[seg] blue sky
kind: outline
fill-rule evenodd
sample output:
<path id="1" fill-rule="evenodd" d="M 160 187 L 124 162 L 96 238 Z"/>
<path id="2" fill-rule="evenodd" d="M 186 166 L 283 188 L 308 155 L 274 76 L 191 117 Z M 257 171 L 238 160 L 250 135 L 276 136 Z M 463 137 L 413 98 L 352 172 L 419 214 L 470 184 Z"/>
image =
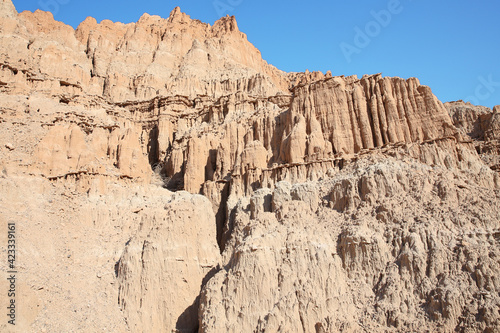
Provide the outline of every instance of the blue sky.
<path id="1" fill-rule="evenodd" d="M 135 22 L 145 12 L 166 17 L 175 6 L 180 6 L 182 11 L 199 20 L 212 24 L 218 18 L 227 14 L 236 16 L 240 30 L 246 33 L 250 41 L 257 47 L 268 62 L 285 71 L 331 70 L 333 75 L 372 74 L 382 72 L 384 76 L 418 77 L 421 83 L 429 86 L 442 102 L 462 99 L 490 107 L 500 104 L 500 0 L 473 1 L 469 0 L 384 0 L 380 1 L 358 0 L 354 1 L 336 0 L 310 1 L 216 0 L 191 1 L 187 0 L 133 0 L 13 0 L 18 11 L 27 10 L 48 9 L 54 13 L 55 18 L 75 27 L 88 16 L 122 22 Z"/>

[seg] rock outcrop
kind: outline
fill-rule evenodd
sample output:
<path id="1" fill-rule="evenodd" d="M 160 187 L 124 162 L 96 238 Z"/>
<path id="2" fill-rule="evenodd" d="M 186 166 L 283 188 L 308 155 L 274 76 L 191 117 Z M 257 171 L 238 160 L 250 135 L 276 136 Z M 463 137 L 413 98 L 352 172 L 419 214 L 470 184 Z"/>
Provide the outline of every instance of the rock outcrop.
<path id="1" fill-rule="evenodd" d="M 479 106 L 475 106 L 469 103 L 465 103 L 462 101 L 445 103 L 445 105 L 452 119 L 454 124 L 464 135 L 470 139 L 484 162 L 494 170 L 500 171 L 500 106 L 495 106 L 492 110 L 486 107 Z"/>
<path id="2" fill-rule="evenodd" d="M 100 95 L 113 102 L 151 99 L 157 96 L 174 95 L 179 94 L 193 97 L 200 95 L 220 96 L 232 92 L 236 86 L 249 93 L 260 95 L 287 88 L 285 74 L 265 62 L 258 51 L 239 30 L 234 17 L 221 18 L 211 26 L 196 20 L 192 20 L 177 7 L 171 13 L 168 19 L 144 14 L 137 23 L 123 24 L 105 20 L 100 23 L 89 17 L 75 29 L 54 20 L 51 13 L 41 11 L 16 13 L 11 1 L 6 1 L 3 6 L 2 29 L 2 41 L 0 48 L 1 80 L 8 84 L 8 88 L 17 91 L 45 90 L 54 93 Z"/>
<path id="3" fill-rule="evenodd" d="M 165 206 L 165 214 L 141 222 L 138 232 L 127 244 L 118 265 L 117 274 L 120 283 L 118 302 L 124 311 L 130 331 L 157 332 L 168 331 L 174 328 L 179 331 L 196 331 L 198 324 L 197 320 L 199 303 L 198 299 L 203 285 L 217 268 L 220 262 L 220 255 L 216 240 L 215 218 L 209 201 L 205 197 L 198 195 L 193 196 L 184 192 L 177 192 Z"/>
<path id="4" fill-rule="evenodd" d="M 470 175 L 458 175 L 444 167 L 433 168 L 408 157 L 399 159 L 373 154 L 347 166 L 337 176 L 321 181 L 302 184 L 278 183 L 275 190 L 266 194 L 256 191 L 249 200 L 241 199 L 235 207 L 232 235 L 223 254 L 224 268 L 208 282 L 202 293 L 200 311 L 200 331 L 205 332 L 277 331 L 304 332 L 368 332 L 389 330 L 400 331 L 454 331 L 459 330 L 495 331 L 500 323 L 498 310 L 500 299 L 495 291 L 498 283 L 498 223 L 500 216 L 498 191 L 493 184 L 498 183 L 498 175 L 492 172 L 477 175 L 476 183 L 471 183 Z M 271 197 L 271 203 L 264 201 L 265 196 Z"/>
<path id="5" fill-rule="evenodd" d="M 194 20 L 175 7 L 167 19 L 145 14 L 135 23 L 125 24 L 88 18 L 75 30 L 42 11 L 18 13 L 10 0 L 0 1 L 0 223 L 15 223 L 20 249 L 17 263 L 20 277 L 18 328 L 27 332 L 80 331 L 275 332 L 498 331 L 500 327 L 499 306 L 500 108 L 489 109 L 459 102 L 442 104 L 418 79 L 387 78 L 380 74 L 348 77 L 319 72 L 285 73 L 267 63 L 239 29 L 234 17 L 227 16 L 210 25 Z M 0 237 L 0 250 L 6 251 L 4 239 Z M 0 331 L 11 329 L 2 321 Z M 5 278 L 0 289 L 7 290 Z"/>
<path id="6" fill-rule="evenodd" d="M 77 125 L 73 124 L 68 126 L 60 125 L 55 125 L 40 142 L 37 147 L 34 157 L 37 165 L 35 170 L 40 170 L 42 174 L 50 179 L 65 177 L 71 174 L 84 174 L 112 175 L 114 171 L 118 177 L 142 179 L 148 183 L 150 179 L 151 168 L 141 146 L 135 130 L 130 128 L 121 131 L 117 130 L 112 131 L 101 128 L 94 129 L 92 133 L 87 136 Z"/>
<path id="7" fill-rule="evenodd" d="M 363 150 L 394 144 L 420 142 L 452 137 L 460 141 L 461 137 L 449 118 L 446 110 L 427 87 L 421 86 L 416 78 L 408 80 L 384 78 L 380 75 L 363 77 L 360 81 L 355 77 L 341 77 L 325 78 L 294 87 L 292 96 L 278 95 L 262 100 L 253 100 L 243 94 L 232 95 L 220 105 L 223 114 L 206 120 L 207 126 L 216 128 L 208 132 L 202 127 L 198 133 L 194 130 L 176 136 L 177 149 L 187 149 L 185 176 L 188 181 L 188 190 L 197 191 L 203 182 L 223 180 L 229 173 L 262 184 L 264 178 L 255 179 L 255 174 L 262 174 L 262 170 L 293 165 L 327 161 L 339 156 L 358 153 Z M 197 184 L 192 187 L 193 171 L 202 173 L 203 165 L 191 167 L 191 163 L 201 163 L 199 158 L 189 159 L 192 152 L 199 155 L 202 161 L 208 161 L 204 166 L 215 171 L 196 176 Z M 257 153 L 261 161 L 258 166 L 248 158 L 248 145 L 258 145 L 265 149 Z M 166 156 L 168 166 L 172 164 L 169 158 L 177 159 L 179 154 L 174 149 L 170 156 Z M 246 194 L 252 183 L 242 184 Z M 168 169 L 167 173 L 171 176 L 180 170 Z M 216 155 L 216 159 L 208 159 L 209 151 Z M 213 140 L 214 132 L 221 139 Z M 200 145 L 204 146 L 204 152 L 200 151 Z M 223 145 L 227 140 L 232 143 Z M 200 138 L 205 144 L 199 142 Z"/>

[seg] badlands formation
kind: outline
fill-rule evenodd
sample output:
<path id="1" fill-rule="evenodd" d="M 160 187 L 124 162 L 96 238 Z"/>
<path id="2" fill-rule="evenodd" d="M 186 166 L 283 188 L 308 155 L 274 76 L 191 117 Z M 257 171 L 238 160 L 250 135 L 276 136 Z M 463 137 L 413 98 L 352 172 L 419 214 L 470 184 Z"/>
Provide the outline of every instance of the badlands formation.
<path id="1" fill-rule="evenodd" d="M 500 332 L 500 105 L 493 110 L 463 102 L 442 103 L 416 79 L 391 78 L 374 75 L 343 77 L 318 72 L 284 73 L 264 61 L 259 52 L 239 30 L 234 17 L 225 17 L 210 25 L 193 19 L 175 8 L 167 19 L 144 14 L 137 23 L 124 24 L 87 18 L 76 30 L 55 20 L 49 12 L 17 12 L 10 0 L 0 0 L 0 215 L 1 227 L 0 332 Z M 16 225 L 16 326 L 7 323 L 7 223 Z"/>

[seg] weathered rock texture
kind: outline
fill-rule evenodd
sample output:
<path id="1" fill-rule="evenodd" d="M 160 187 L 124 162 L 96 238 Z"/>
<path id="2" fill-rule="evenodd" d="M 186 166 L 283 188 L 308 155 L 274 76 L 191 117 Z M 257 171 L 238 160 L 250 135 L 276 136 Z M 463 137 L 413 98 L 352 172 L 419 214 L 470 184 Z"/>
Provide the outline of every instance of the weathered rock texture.
<path id="1" fill-rule="evenodd" d="M 479 106 L 475 106 L 469 103 L 465 103 L 462 101 L 446 103 L 445 104 L 454 124 L 461 132 L 470 138 L 482 160 L 494 170 L 500 171 L 500 106 L 495 106 L 492 110 L 486 107 Z"/>
<path id="2" fill-rule="evenodd" d="M 155 332 L 168 331 L 174 327 L 180 331 L 193 331 L 197 330 L 198 298 L 203 284 L 210 276 L 210 272 L 218 266 L 220 254 L 216 242 L 215 218 L 208 199 L 200 195 L 194 196 L 184 192 L 177 192 L 165 206 L 165 214 L 157 215 L 153 218 L 141 221 L 138 232 L 127 244 L 118 266 L 117 273 L 120 285 L 118 301 L 125 314 L 129 328 L 133 331 Z"/>
<path id="3" fill-rule="evenodd" d="M 25 332 L 89 331 L 140 332 L 274 332 L 499 331 L 500 189 L 499 166 L 500 112 L 459 102 L 443 104 L 416 79 L 387 78 L 379 74 L 347 77 L 318 72 L 285 73 L 266 63 L 238 27 L 234 17 L 221 18 L 212 26 L 192 19 L 175 7 L 167 19 L 144 14 L 137 23 L 122 24 L 88 18 L 75 30 L 42 11 L 17 13 L 10 0 L 0 0 L 0 224 L 16 221 L 20 248 L 17 261 L 20 285 L 19 304 L 18 328 Z M 0 237 L 0 249 L 6 250 L 6 239 Z M 2 321 L 0 331 L 11 329 Z M 7 291 L 3 277 L 0 288 Z"/>
<path id="4" fill-rule="evenodd" d="M 212 26 L 190 18 L 176 7 L 167 19 L 144 14 L 137 23 L 123 24 L 105 20 L 98 24 L 94 18 L 88 18 L 75 30 L 60 22 L 55 21 L 50 13 L 41 11 L 16 13 L 10 1 L 2 3 L 2 41 L 0 45 L 2 77 L 12 90 L 21 91 L 45 90 L 54 93 L 101 95 L 114 102 L 150 99 L 154 97 L 179 94 L 193 97 L 204 94 L 218 96 L 232 92 L 236 87 L 253 94 L 266 94 L 286 86 L 284 74 L 262 60 L 260 53 L 239 30 L 234 17 L 222 18 Z"/>
<path id="5" fill-rule="evenodd" d="M 201 295 L 200 328 L 203 332 L 279 331 L 306 332 L 441 331 L 472 330 L 493 332 L 498 329 L 500 299 L 497 291 L 500 253 L 498 223 L 500 216 L 498 189 L 488 185 L 498 181 L 498 175 L 491 172 L 483 174 L 456 173 L 444 167 L 431 167 L 407 157 L 395 158 L 375 154 L 348 165 L 338 175 L 322 181 L 297 184 L 278 182 L 273 192 L 258 190 L 248 199 L 240 199 L 235 208 L 231 237 L 223 254 L 224 268 L 209 281 Z"/>

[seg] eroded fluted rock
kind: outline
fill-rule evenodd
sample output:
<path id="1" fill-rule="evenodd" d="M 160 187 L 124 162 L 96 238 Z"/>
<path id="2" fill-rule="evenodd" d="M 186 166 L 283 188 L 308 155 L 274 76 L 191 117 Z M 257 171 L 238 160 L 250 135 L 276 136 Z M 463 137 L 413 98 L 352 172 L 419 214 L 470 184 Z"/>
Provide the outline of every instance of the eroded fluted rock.
<path id="1" fill-rule="evenodd" d="M 495 106 L 491 115 L 491 117 L 489 120 L 488 126 L 485 132 L 485 139 L 491 141 L 498 140 L 496 141 L 500 140 L 500 106 Z"/>
<path id="2" fill-rule="evenodd" d="M 119 304 L 124 312 L 130 331 L 140 332 L 181 331 L 191 332 L 197 329 L 198 299 L 202 287 L 211 276 L 211 271 L 215 270 L 220 261 L 220 255 L 216 240 L 215 219 L 210 202 L 203 196 L 190 194 L 178 191 L 164 207 L 164 214 L 151 220 L 143 220 L 137 233 L 127 244 L 118 266 L 117 273 L 119 284 Z"/>
<path id="3" fill-rule="evenodd" d="M 151 99 L 157 96 L 179 94 L 192 96 L 201 95 L 219 96 L 235 91 L 235 85 L 241 85 L 242 90 L 261 95 L 286 89 L 288 83 L 283 73 L 265 62 L 258 51 L 239 30 L 234 17 L 222 18 L 212 26 L 190 18 L 177 7 L 171 13 L 168 19 L 144 14 L 137 23 L 124 24 L 107 20 L 97 23 L 95 19 L 88 18 L 76 29 L 54 20 L 51 13 L 41 11 L 17 13 L 10 0 L 2 1 L 0 63 L 4 65 L 2 69 L 3 82 L 8 84 L 10 89 L 19 91 L 44 90 L 54 93 L 87 94 L 103 96 L 114 102 Z"/>
<path id="4" fill-rule="evenodd" d="M 187 166 L 183 181 L 189 185 L 184 188 L 197 193 L 201 184 L 210 181 L 233 180 L 231 190 L 235 194 L 243 193 L 247 195 L 260 186 L 271 186 L 280 180 L 300 181 L 318 179 L 325 175 L 327 170 L 336 164 L 339 156 L 351 156 L 364 150 L 379 149 L 388 146 L 419 144 L 426 142 L 435 142 L 446 139 L 460 141 L 462 136 L 454 126 L 444 106 L 437 100 L 428 87 L 421 86 L 416 79 L 383 78 L 379 75 L 366 76 L 359 80 L 355 77 L 323 77 L 315 81 L 307 80 L 293 89 L 293 96 L 280 101 L 277 96 L 261 100 L 253 100 L 245 94 L 234 94 L 218 101 L 223 113 L 216 116 L 212 108 L 207 126 L 216 129 L 209 133 L 204 130 L 192 130 L 176 136 L 177 149 L 185 149 L 184 162 Z M 166 157 L 168 166 L 180 157 L 176 149 Z M 194 187 L 191 187 L 194 169 L 198 170 Z M 249 155 L 259 156 L 259 162 L 249 161 Z M 460 158 L 453 159 L 445 163 L 459 165 Z M 182 171 L 178 169 L 170 171 L 169 176 Z M 259 146 L 259 152 L 255 151 L 254 147 Z M 433 156 L 438 161 L 443 157 Z M 191 167 L 196 161 L 197 167 Z M 214 145 L 214 131 L 216 140 Z"/>
<path id="5" fill-rule="evenodd" d="M 138 179 L 148 182 L 151 176 L 151 169 L 143 151 L 136 133 L 132 127 L 123 130 L 117 129 L 111 131 L 100 128 L 95 129 L 92 133 L 85 134 L 79 126 L 73 125 L 56 125 L 52 127 L 38 145 L 35 152 L 33 170 L 39 172 L 51 179 L 62 178 L 72 174 L 106 175 Z"/>
<path id="6" fill-rule="evenodd" d="M 215 332 L 278 331 L 316 332 L 455 331 L 497 331 L 499 327 L 498 305 L 498 236 L 500 176 L 498 170 L 499 108 L 484 111 L 469 105 L 443 104 L 416 79 L 389 78 L 378 75 L 344 77 L 320 72 L 284 73 L 267 64 L 239 29 L 234 17 L 221 18 L 213 26 L 191 19 L 176 7 L 167 19 L 144 14 L 137 23 L 124 24 L 88 18 L 75 30 L 42 11 L 17 13 L 9 0 L 0 0 L 0 142 L 1 207 L 8 220 L 29 219 L 19 222 L 23 242 L 34 255 L 25 261 L 35 281 L 24 289 L 35 295 L 21 304 L 37 304 L 37 296 L 45 300 L 30 324 L 35 331 L 74 331 L 104 329 L 119 331 L 190 331 Z M 26 194 L 15 185 L 36 186 L 32 202 L 26 203 Z M 92 317 L 107 324 L 100 327 L 83 319 Z M 36 240 L 29 232 L 43 230 L 43 239 Z M 54 301 L 65 306 L 61 314 L 53 310 Z M 46 259 L 51 270 L 38 271 Z M 192 192 L 171 193 L 161 187 Z M 90 288 L 74 292 L 73 284 Z M 153 185 L 145 186 L 153 173 Z"/>
<path id="7" fill-rule="evenodd" d="M 454 135 L 456 131 L 453 126 L 444 107 L 432 93 L 428 87 L 421 86 L 417 79 L 382 78 L 380 75 L 366 76 L 359 80 L 354 77 L 346 78 L 339 77 L 317 81 L 300 86 L 294 88 L 295 97 L 291 105 L 290 119 L 288 125 L 292 131 L 301 115 L 310 119 L 308 126 L 308 134 L 320 131 L 317 125 L 319 121 L 324 138 L 332 144 L 333 152 L 353 153 L 391 143 L 404 142 L 417 142 Z"/>
<path id="8" fill-rule="evenodd" d="M 228 264 L 208 282 L 201 295 L 200 310 L 200 331 L 205 332 L 271 331 L 324 332 L 345 331 L 349 332 L 368 331 L 476 330 L 496 331 L 500 324 L 500 316 L 492 309 L 498 307 L 500 300 L 493 291 L 497 282 L 498 226 L 499 211 L 495 191 L 496 173 L 487 169 L 476 174 L 487 185 L 466 184 L 468 177 L 460 176 L 444 167 L 434 168 L 406 157 L 398 161 L 387 157 L 382 160 L 367 157 L 347 166 L 338 175 L 319 182 L 292 185 L 285 182 L 278 183 L 272 193 L 272 205 L 265 200 L 272 192 L 259 190 L 251 196 L 250 201 L 240 200 L 234 211 L 232 239 L 227 243 L 222 259 Z M 469 207 L 466 202 L 479 200 L 482 204 Z M 327 193 L 338 193 L 326 198 Z M 444 216 L 443 211 L 454 211 Z"/>

